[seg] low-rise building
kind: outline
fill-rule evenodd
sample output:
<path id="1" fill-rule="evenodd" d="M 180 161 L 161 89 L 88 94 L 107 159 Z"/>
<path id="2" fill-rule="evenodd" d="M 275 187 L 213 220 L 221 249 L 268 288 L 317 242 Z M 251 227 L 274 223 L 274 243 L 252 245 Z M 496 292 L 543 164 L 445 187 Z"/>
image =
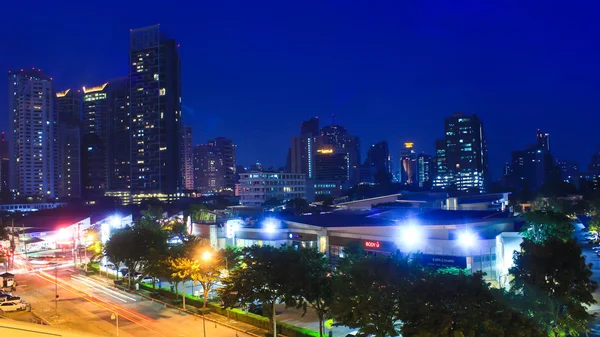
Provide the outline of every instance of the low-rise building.
<path id="1" fill-rule="evenodd" d="M 244 206 L 260 206 L 266 201 L 272 199 L 283 201 L 299 198 L 306 199 L 306 179 L 304 174 L 294 173 L 255 171 L 254 171 L 240 174 L 240 204 Z"/>

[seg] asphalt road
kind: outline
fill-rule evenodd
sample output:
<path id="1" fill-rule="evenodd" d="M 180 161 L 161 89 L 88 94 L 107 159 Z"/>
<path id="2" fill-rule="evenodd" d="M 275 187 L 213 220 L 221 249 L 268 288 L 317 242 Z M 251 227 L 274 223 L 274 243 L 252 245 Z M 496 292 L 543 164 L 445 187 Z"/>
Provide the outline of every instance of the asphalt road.
<path id="1" fill-rule="evenodd" d="M 134 295 L 117 290 L 102 280 L 80 275 L 71 269 L 62 267 L 55 270 L 51 268 L 44 271 L 37 271 L 17 274 L 19 286 L 15 293 L 32 304 L 32 311 L 49 322 L 52 326 L 83 331 L 108 336 L 116 336 L 117 332 L 115 315 L 119 317 L 119 336 L 141 336 L 145 337 L 166 336 L 203 336 L 203 323 L 201 319 L 144 299 Z M 217 336 L 230 337 L 247 335 L 230 328 L 206 321 L 206 336 Z M 31 319 L 23 314 L 15 314 L 13 318 L 18 319 L 18 315 L 22 315 L 21 320 Z M 55 291 L 58 295 L 58 301 L 54 301 Z"/>

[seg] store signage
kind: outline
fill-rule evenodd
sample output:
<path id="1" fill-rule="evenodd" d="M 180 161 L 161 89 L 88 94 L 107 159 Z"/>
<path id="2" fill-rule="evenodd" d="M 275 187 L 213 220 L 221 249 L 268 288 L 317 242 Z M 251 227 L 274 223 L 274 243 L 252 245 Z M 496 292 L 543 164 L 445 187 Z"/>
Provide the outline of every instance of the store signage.
<path id="1" fill-rule="evenodd" d="M 421 254 L 421 264 L 427 267 L 438 268 L 450 267 L 463 268 L 461 269 L 467 268 L 467 264 L 466 257 L 457 256 L 435 255 L 425 254 Z"/>
<path id="2" fill-rule="evenodd" d="M 365 241 L 365 247 L 370 248 L 380 248 L 380 246 L 381 246 L 379 241 Z"/>

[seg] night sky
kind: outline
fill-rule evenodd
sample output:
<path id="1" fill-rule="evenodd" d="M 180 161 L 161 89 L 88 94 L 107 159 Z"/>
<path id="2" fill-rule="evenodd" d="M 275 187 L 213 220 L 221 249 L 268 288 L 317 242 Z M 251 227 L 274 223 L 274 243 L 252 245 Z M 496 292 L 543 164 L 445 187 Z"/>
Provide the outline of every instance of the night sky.
<path id="1" fill-rule="evenodd" d="M 592 1 L 560 3 L 544 1 L 453 1 L 184 1 L 61 1 L 60 5 L 52 1 L 2 1 L 0 69 L 40 68 L 54 78 L 56 90 L 97 84 L 128 73 L 129 29 L 160 23 L 163 30 L 181 44 L 184 124 L 193 125 L 196 144 L 217 136 L 231 137 L 238 145 L 238 163 L 248 165 L 259 159 L 265 165 L 284 166 L 290 136 L 298 134 L 300 121 L 319 115 L 322 125 L 330 124 L 332 114 L 352 134 L 360 137 L 364 156 L 369 145 L 383 138 L 390 143 L 393 156 L 397 154 L 403 141 L 414 141 L 417 150 L 433 154 L 435 139 L 443 136 L 443 118 L 458 110 L 482 117 L 489 145 L 490 167 L 494 176 L 499 177 L 503 162 L 510 160 L 510 152 L 534 142 L 537 127 L 551 134 L 551 150 L 555 156 L 576 161 L 585 167 L 600 141 L 597 130 L 600 123 L 600 22 L 597 18 L 600 3 Z M 7 80 L 0 82 L 0 129 L 8 129 Z"/>

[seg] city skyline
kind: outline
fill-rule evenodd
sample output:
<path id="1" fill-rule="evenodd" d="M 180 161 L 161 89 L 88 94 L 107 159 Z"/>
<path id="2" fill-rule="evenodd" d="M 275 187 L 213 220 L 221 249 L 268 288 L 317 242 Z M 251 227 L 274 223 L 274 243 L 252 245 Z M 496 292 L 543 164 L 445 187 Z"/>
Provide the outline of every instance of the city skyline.
<path id="1" fill-rule="evenodd" d="M 597 37 L 582 34 L 576 27 L 567 29 L 564 24 L 583 11 L 591 13 L 593 9 L 547 8 L 546 12 L 536 14 L 535 19 L 545 23 L 546 39 L 539 42 L 540 32 L 524 9 L 518 10 L 505 4 L 493 11 L 481 4 L 470 4 L 458 23 L 455 17 L 465 7 L 459 5 L 434 9 L 419 6 L 403 8 L 406 13 L 418 11 L 419 17 L 408 21 L 390 14 L 399 6 L 360 8 L 350 5 L 339 9 L 308 4 L 297 13 L 314 24 L 307 27 L 285 16 L 274 17 L 259 13 L 261 8 L 240 3 L 231 8 L 221 8 L 221 4 L 212 4 L 193 23 L 184 5 L 159 13 L 143 10 L 127 20 L 110 20 L 92 42 L 82 38 L 44 41 L 26 32 L 14 32 L 6 43 L 14 48 L 0 61 L 0 69 L 40 68 L 54 78 L 56 90 L 93 85 L 127 74 L 128 29 L 160 23 L 182 45 L 183 119 L 194 128 L 194 145 L 219 136 L 230 138 L 239 144 L 239 162 L 247 166 L 258 160 L 267 167 L 284 165 L 290 136 L 295 134 L 300 121 L 319 115 L 324 127 L 333 113 L 337 121 L 361 138 L 361 155 L 365 156 L 368 146 L 384 139 L 389 142 L 391 155 L 397 156 L 404 142 L 413 141 L 418 152 L 433 154 L 437 135 L 444 130 L 440 120 L 456 111 L 479 115 L 485 124 L 490 156 L 490 171 L 495 179 L 501 175 L 502 164 L 511 160 L 511 151 L 528 146 L 536 129 L 551 133 L 553 154 L 586 166 L 598 143 L 593 131 L 597 101 L 591 93 L 597 91 L 592 81 L 600 70 L 593 62 L 595 52 L 587 50 Z M 66 18 L 61 24 L 51 26 L 59 37 L 67 32 L 96 30 L 95 22 L 84 23 Z M 508 14 L 516 26 L 501 32 L 492 26 L 503 20 Z M 589 43 L 572 45 L 556 34 L 564 29 L 564 35 L 587 39 Z M 473 20 L 485 29 L 466 34 Z M 235 18 L 232 28 L 227 26 L 225 9 Z M 549 22 L 554 11 L 563 14 L 559 21 Z M 33 13 L 32 21 L 48 22 L 40 15 Z M 33 47 L 47 51 L 45 57 L 33 52 Z M 58 15 L 58 9 L 48 8 L 47 16 Z M 0 106 L 7 106 L 7 97 L 0 94 Z M 177 22 L 168 18 L 175 13 L 183 15 Z M 369 57 L 360 52 L 367 46 L 371 47 Z M 6 110 L 2 109 L 0 120 L 8 120 Z M 328 23 L 332 10 L 339 15 Z M 352 25 L 354 15 L 363 25 Z M 268 28 L 276 24 L 283 28 L 275 31 Z M 476 43 L 480 45 L 474 54 L 470 48 Z M 561 41 L 570 48 L 553 46 Z M 8 17 L 7 28 L 16 23 Z M 580 24 L 597 25 L 586 19 Z M 400 50 L 415 50 L 409 56 Z M 268 126 L 277 124 L 276 133 Z M 535 49 L 528 42 L 536 40 Z M 378 17 L 379 24 L 375 23 L 371 17 Z"/>

